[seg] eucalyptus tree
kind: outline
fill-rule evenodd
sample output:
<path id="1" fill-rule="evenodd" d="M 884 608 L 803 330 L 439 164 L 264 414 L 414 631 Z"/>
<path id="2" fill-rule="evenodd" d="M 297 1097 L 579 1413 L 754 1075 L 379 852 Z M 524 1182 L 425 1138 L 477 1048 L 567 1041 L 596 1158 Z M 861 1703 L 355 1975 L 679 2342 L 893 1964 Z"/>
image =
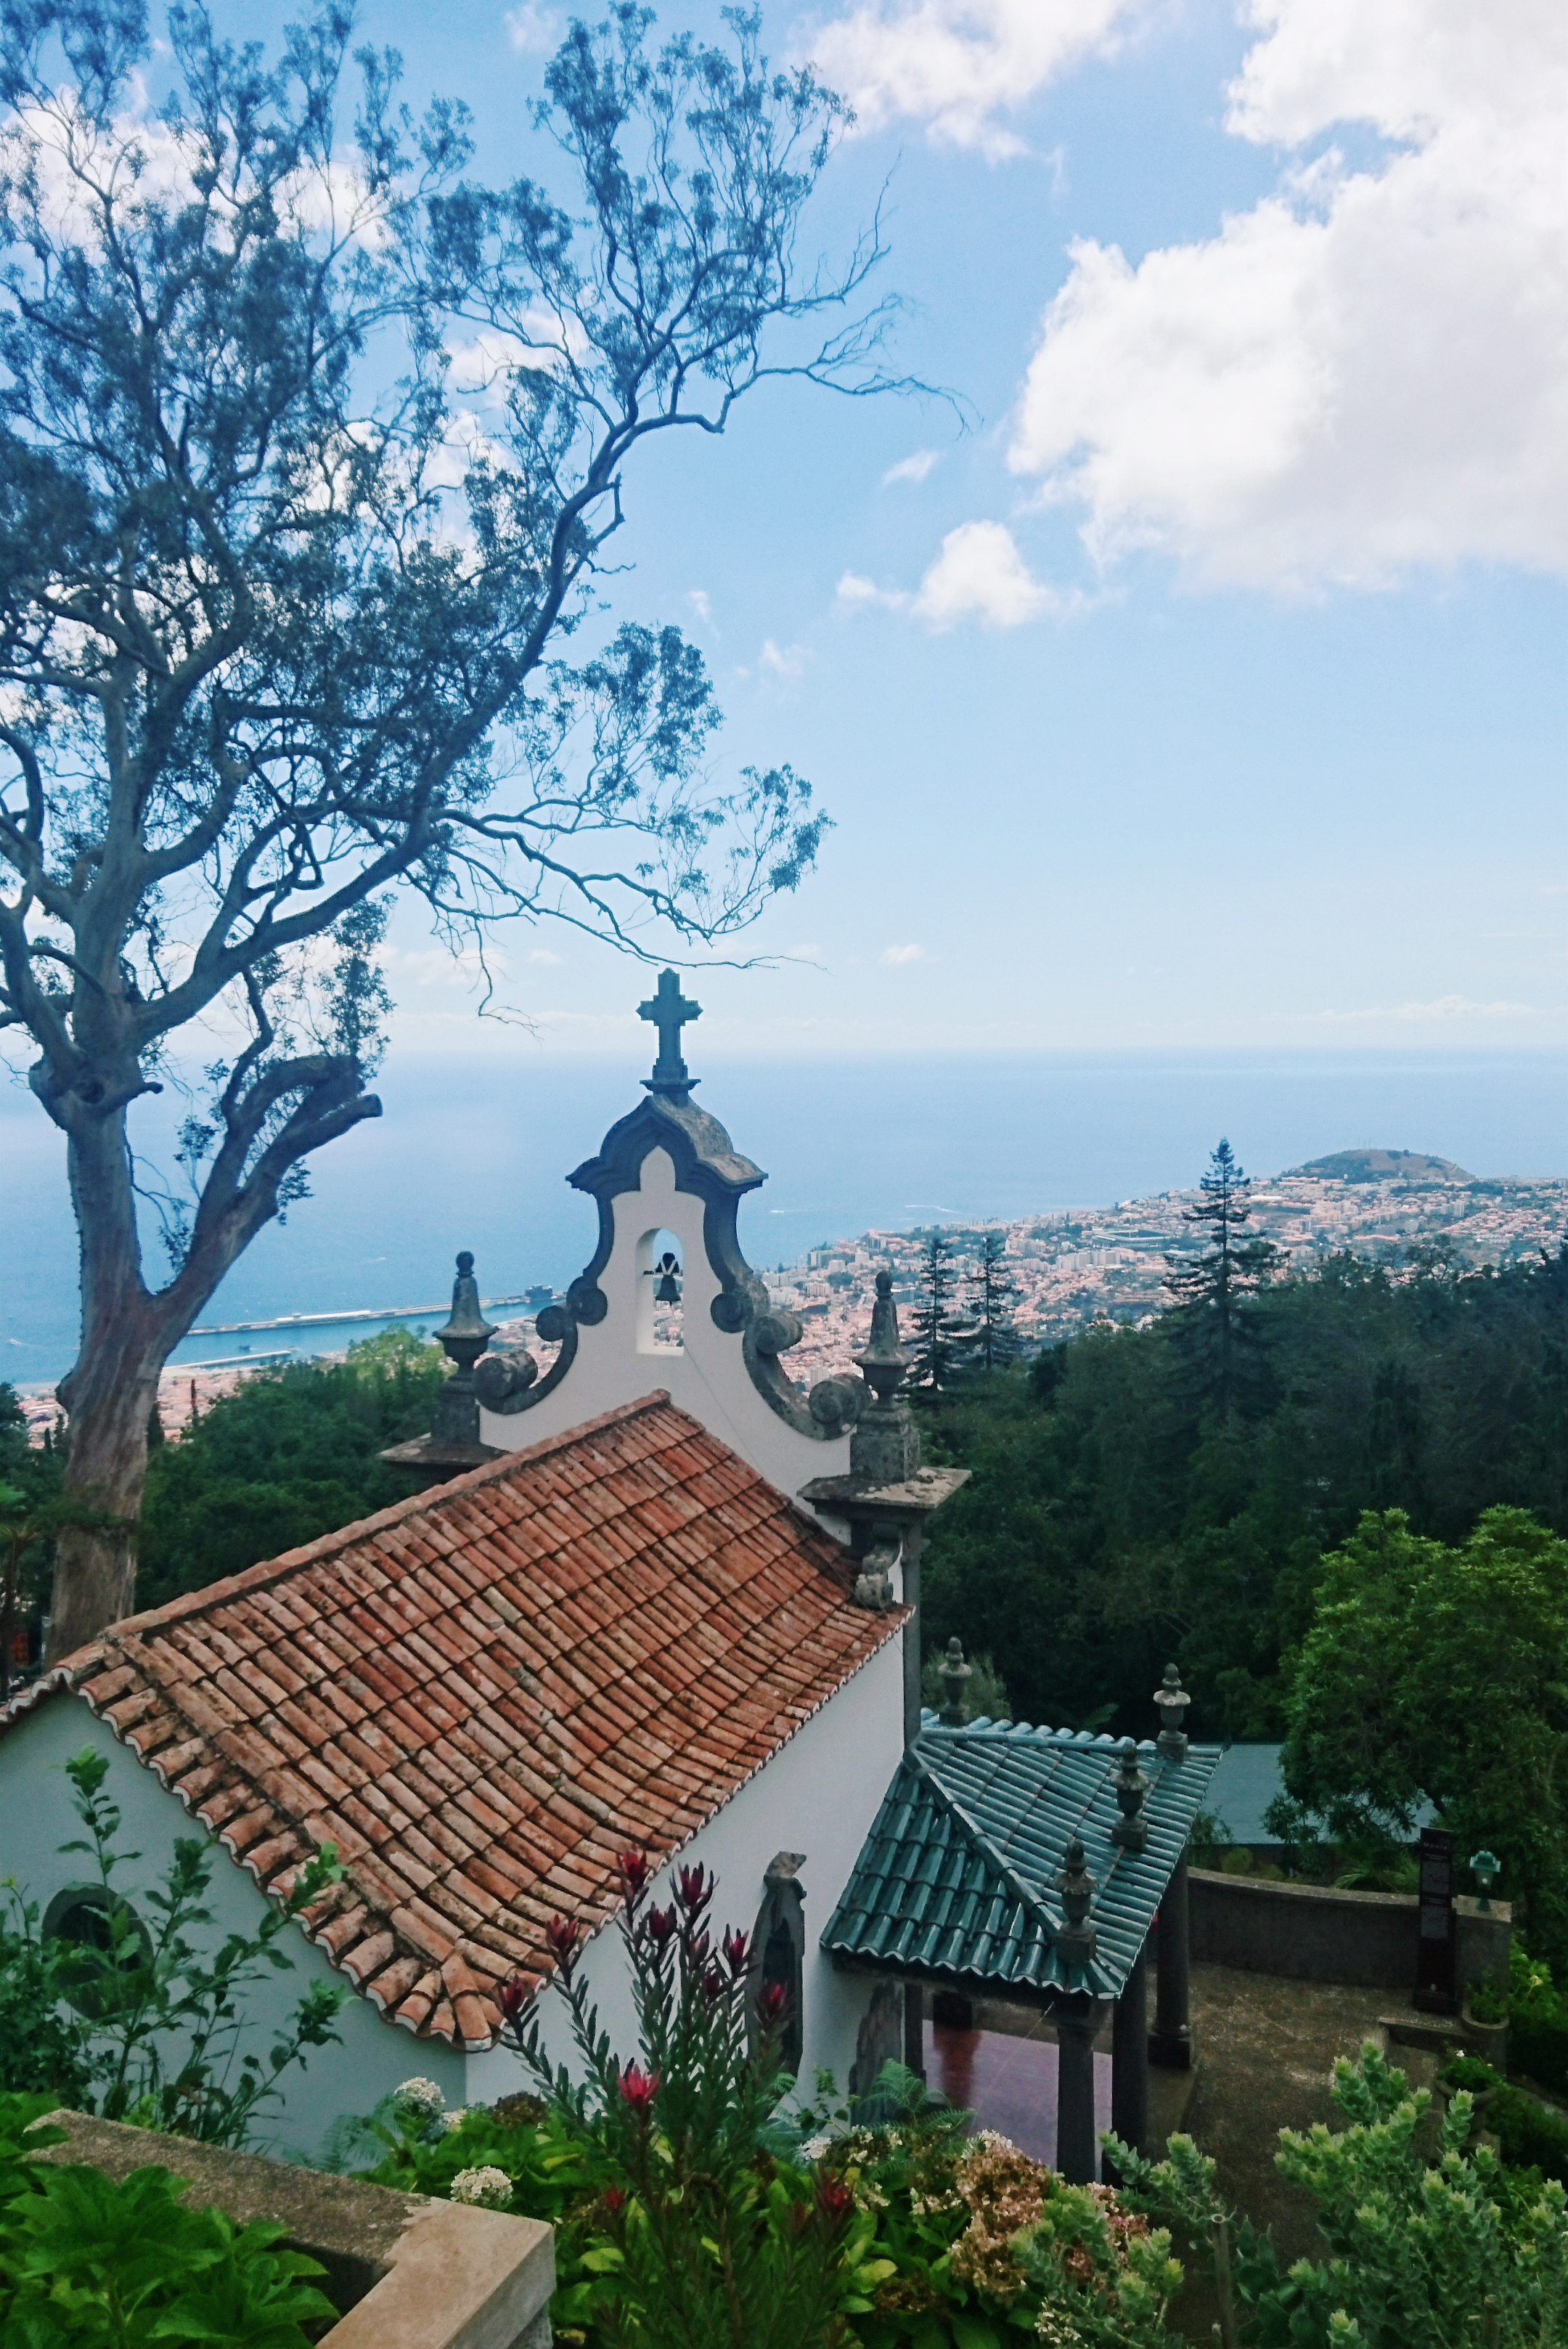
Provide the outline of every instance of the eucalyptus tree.
<path id="1" fill-rule="evenodd" d="M 119 1529 L 61 1538 L 50 1626 L 57 1656 L 129 1606 L 149 1418 L 160 1367 L 247 1244 L 302 1191 L 308 1155 L 380 1111 L 370 1091 L 387 999 L 377 953 L 397 891 L 418 892 L 447 942 L 480 946 L 499 918 L 553 919 L 640 956 L 728 936 L 810 867 L 825 822 L 788 765 L 714 785 L 704 762 L 718 716 L 700 657 L 677 633 L 605 618 L 606 547 L 622 523 L 626 460 L 655 434 L 722 434 L 738 400 L 772 375 L 864 393 L 889 384 L 878 352 L 891 306 L 863 294 L 882 248 L 873 229 L 834 272 L 799 259 L 802 212 L 847 117 L 810 71 L 771 72 L 752 16 L 732 16 L 726 44 L 650 43 L 650 13 L 619 5 L 595 32 L 573 24 L 526 126 L 535 173 L 497 189 L 474 182 L 465 109 L 439 100 L 418 120 L 397 97 L 398 59 L 362 47 L 338 0 L 288 33 L 277 58 L 223 41 L 202 6 L 177 0 L 155 46 L 140 0 L 5 0 L 0 6 L 0 1019 L 26 1041 L 33 1094 L 64 1134 L 81 1254 L 81 1349 L 60 1391 L 70 1413 L 68 1488 Z M 160 1286 L 141 1261 L 132 1111 L 161 1088 L 184 1086 L 189 1112 L 159 1202 L 170 1267 Z"/>

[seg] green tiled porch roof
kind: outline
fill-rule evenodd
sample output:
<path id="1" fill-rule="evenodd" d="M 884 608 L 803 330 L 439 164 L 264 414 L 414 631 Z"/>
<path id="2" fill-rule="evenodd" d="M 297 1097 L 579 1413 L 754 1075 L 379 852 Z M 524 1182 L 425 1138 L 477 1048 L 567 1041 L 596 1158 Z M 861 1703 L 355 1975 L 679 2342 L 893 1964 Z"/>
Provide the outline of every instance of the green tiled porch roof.
<path id="1" fill-rule="evenodd" d="M 1139 1765 L 1152 1783 L 1141 1815 L 1148 1824 L 1147 1849 L 1133 1854 L 1109 1841 L 1119 1813 L 1113 1785 L 1122 1742 L 1103 1736 L 984 1721 L 950 1730 L 927 1712 L 917 1741 L 904 1755 L 820 1943 L 838 1963 L 900 1973 L 993 1994 L 1084 1992 L 1105 1998 L 1118 1995 L 1142 1947 L 1220 1757 L 1220 1748 L 1191 1745 L 1182 1763 L 1170 1762 L 1152 1743 L 1139 1745 Z M 1097 1930 L 1097 1953 L 1089 1961 L 1063 1961 L 1056 1946 L 1063 1913 L 1055 1883 L 1073 1836 L 1081 1837 L 1097 1888 L 1088 1920 Z"/>

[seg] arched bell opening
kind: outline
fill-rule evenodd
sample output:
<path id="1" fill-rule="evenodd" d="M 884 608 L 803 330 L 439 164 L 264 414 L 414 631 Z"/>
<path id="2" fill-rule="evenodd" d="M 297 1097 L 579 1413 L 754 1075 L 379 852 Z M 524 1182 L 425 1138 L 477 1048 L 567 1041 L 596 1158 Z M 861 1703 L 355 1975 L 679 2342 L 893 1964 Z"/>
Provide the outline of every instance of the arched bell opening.
<path id="1" fill-rule="evenodd" d="M 645 1233 L 638 1244 L 636 1319 L 638 1351 L 655 1353 L 684 1349 L 684 1257 L 679 1239 L 665 1227 Z"/>

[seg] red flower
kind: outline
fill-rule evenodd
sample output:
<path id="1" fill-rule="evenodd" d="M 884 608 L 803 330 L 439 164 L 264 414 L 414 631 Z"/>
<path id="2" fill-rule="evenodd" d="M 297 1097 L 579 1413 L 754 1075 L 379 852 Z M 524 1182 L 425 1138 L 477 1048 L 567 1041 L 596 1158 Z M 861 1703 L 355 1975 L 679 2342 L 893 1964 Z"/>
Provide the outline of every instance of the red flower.
<path id="1" fill-rule="evenodd" d="M 835 2231 L 845 2223 L 854 2207 L 853 2192 L 843 2179 L 828 2174 L 819 2177 L 816 2194 L 817 2207 L 830 2231 Z"/>
<path id="2" fill-rule="evenodd" d="M 544 1930 L 545 1942 L 563 1979 L 569 1982 L 577 1957 L 581 1928 L 577 1920 L 554 1916 Z"/>
<path id="3" fill-rule="evenodd" d="M 634 1849 L 628 1849 L 617 1855 L 617 1866 L 627 1899 L 634 1903 L 645 1890 L 652 1874 L 651 1865 L 644 1853 Z"/>
<path id="4" fill-rule="evenodd" d="M 738 1976 L 744 1971 L 749 1956 L 749 1943 L 748 1935 L 742 1930 L 732 1929 L 726 1932 L 722 1944 L 723 1955 L 733 1975 Z"/>
<path id="5" fill-rule="evenodd" d="M 623 2190 L 614 2187 L 604 2189 L 603 2199 L 612 2217 L 618 2217 L 624 2206 L 626 2196 Z"/>
<path id="6" fill-rule="evenodd" d="M 708 1903 L 715 1889 L 715 1881 L 699 1864 L 695 1869 L 682 1866 L 678 1871 L 677 1897 L 681 1905 L 694 1920 Z"/>
<path id="7" fill-rule="evenodd" d="M 687 1946 L 689 1958 L 694 1967 L 701 1967 L 707 1962 L 710 1947 L 710 1939 L 708 1933 L 705 1931 L 691 1934 Z"/>
<path id="8" fill-rule="evenodd" d="M 627 2065 L 619 2081 L 620 2092 L 624 2101 L 639 2117 L 646 2117 L 659 2085 L 658 2075 L 645 2071 L 635 2064 Z"/>
<path id="9" fill-rule="evenodd" d="M 710 1965 L 701 1977 L 700 1987 L 710 2002 L 716 2002 L 724 1992 L 725 1985 L 724 1978 L 717 1965 Z"/>
<path id="10" fill-rule="evenodd" d="M 657 1950 L 667 1946 L 676 1931 L 676 1911 L 672 1905 L 665 1909 L 655 1908 L 649 1911 L 646 1920 L 646 1932 Z"/>
<path id="11" fill-rule="evenodd" d="M 789 1992 L 783 1984 L 774 1983 L 766 1986 L 760 1993 L 758 2002 L 758 2012 L 765 2028 L 771 2028 L 782 2019 L 789 2002 Z"/>
<path id="12" fill-rule="evenodd" d="M 528 1976 L 516 1972 L 501 1983 L 497 1990 L 496 1997 L 506 2023 L 515 2026 L 534 1995 L 532 1985 Z"/>

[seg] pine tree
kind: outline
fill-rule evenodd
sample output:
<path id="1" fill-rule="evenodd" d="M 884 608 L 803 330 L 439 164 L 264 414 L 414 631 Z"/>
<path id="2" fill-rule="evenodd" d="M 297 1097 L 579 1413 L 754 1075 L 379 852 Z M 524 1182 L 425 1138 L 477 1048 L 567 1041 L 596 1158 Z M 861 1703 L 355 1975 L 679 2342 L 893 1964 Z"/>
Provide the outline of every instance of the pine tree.
<path id="1" fill-rule="evenodd" d="M 1215 1402 L 1226 1415 L 1233 1410 L 1244 1378 L 1243 1361 L 1260 1335 L 1242 1309 L 1244 1299 L 1263 1283 L 1285 1268 L 1286 1254 L 1264 1236 L 1248 1236 L 1250 1181 L 1225 1138 L 1222 1138 L 1201 1181 L 1199 1204 L 1183 1212 L 1185 1220 L 1202 1228 L 1205 1243 L 1197 1257 L 1168 1256 L 1164 1286 L 1184 1313 L 1185 1333 Z"/>
<path id="2" fill-rule="evenodd" d="M 964 1286 L 974 1331 L 965 1351 L 965 1366 L 985 1372 L 1002 1368 L 1016 1358 L 1020 1342 L 1011 1317 L 1018 1288 L 1007 1271 L 1004 1234 L 993 1231 L 983 1234 L 981 1247 Z"/>
<path id="3" fill-rule="evenodd" d="M 912 1394 L 938 1404 L 953 1383 L 969 1327 L 964 1317 L 952 1311 L 957 1277 L 953 1243 L 939 1233 L 933 1233 L 923 1244 L 919 1276 L 923 1299 L 911 1317 L 912 1365 L 906 1381 Z"/>

